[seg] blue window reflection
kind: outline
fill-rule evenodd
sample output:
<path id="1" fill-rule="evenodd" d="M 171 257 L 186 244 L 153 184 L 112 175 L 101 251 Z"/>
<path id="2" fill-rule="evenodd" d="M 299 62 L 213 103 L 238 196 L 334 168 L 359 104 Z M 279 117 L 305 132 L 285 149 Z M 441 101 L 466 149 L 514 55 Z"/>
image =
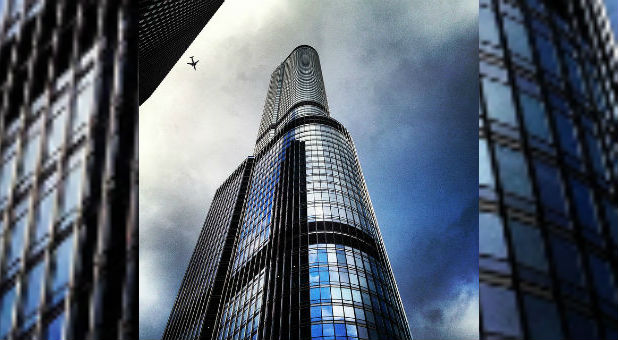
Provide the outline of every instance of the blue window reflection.
<path id="1" fill-rule="evenodd" d="M 48 325 L 46 335 L 46 339 L 49 340 L 62 340 L 63 338 L 63 331 L 65 320 L 65 315 L 63 311 L 60 315 L 59 315 Z"/>
<path id="2" fill-rule="evenodd" d="M 529 197 L 531 196 L 531 188 L 529 179 L 527 173 L 528 173 L 525 160 L 522 153 L 500 145 L 496 145 L 496 154 L 499 166 L 500 174 L 500 179 L 504 190 L 516 194 L 520 196 Z"/>
<path id="3" fill-rule="evenodd" d="M 526 30 L 524 26 L 520 23 L 512 20 L 504 16 L 504 24 L 505 32 L 511 51 L 516 53 L 519 55 L 531 60 L 532 59 Z"/>
<path id="4" fill-rule="evenodd" d="M 515 256 L 518 262 L 541 271 L 547 271 L 548 267 L 544 250 L 543 241 L 541 234 L 540 229 L 531 226 L 515 220 L 509 220 L 509 224 L 511 232 Z"/>
<path id="5" fill-rule="evenodd" d="M 11 328 L 13 307 L 15 298 L 15 286 L 12 286 L 9 290 L 5 292 L 1 299 L 0 324 L 0 338 L 4 338 L 7 334 Z"/>
<path id="6" fill-rule="evenodd" d="M 500 287 L 488 285 L 484 283 L 480 283 L 480 299 L 483 321 L 483 326 L 486 331 L 498 333 L 508 336 L 517 337 L 521 337 L 521 329 L 514 292 L 508 289 Z"/>
<path id="7" fill-rule="evenodd" d="M 539 160 L 535 160 L 534 165 L 542 203 L 552 209 L 564 214 L 566 213 L 565 204 L 564 191 L 560 174 L 556 166 L 554 166 Z"/>
<path id="8" fill-rule="evenodd" d="M 525 124 L 528 133 L 551 142 L 551 138 L 544 108 L 539 99 L 533 97 L 523 93 L 520 93 L 520 101 Z"/>
<path id="9" fill-rule="evenodd" d="M 524 297 L 524 304 L 526 312 L 527 323 L 529 330 L 531 339 L 562 339 L 563 335 L 561 329 L 560 319 L 558 313 L 555 303 L 549 301 L 538 297 L 526 294 Z M 544 320 L 541 322 L 538 320 Z"/>
<path id="10" fill-rule="evenodd" d="M 491 81 L 486 78 L 483 78 L 483 92 L 487 108 L 487 113 L 490 118 L 509 124 L 513 126 L 517 126 L 515 113 L 511 91 L 510 87 L 507 86 L 500 83 Z"/>

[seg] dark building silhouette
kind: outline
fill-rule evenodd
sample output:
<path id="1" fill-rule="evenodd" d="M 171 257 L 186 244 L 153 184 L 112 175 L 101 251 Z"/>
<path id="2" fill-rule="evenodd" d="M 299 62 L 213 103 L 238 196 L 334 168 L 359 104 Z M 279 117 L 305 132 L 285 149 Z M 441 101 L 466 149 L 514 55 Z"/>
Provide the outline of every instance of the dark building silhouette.
<path id="1" fill-rule="evenodd" d="M 137 73 L 134 67 L 138 58 L 135 52 L 137 6 L 128 1 L 35 1 L 9 0 L 0 2 L 0 339 L 137 339 L 137 300 Z"/>
<path id="2" fill-rule="evenodd" d="M 164 332 L 164 339 L 347 339 L 411 339 L 408 325 L 351 137 L 343 126 L 330 117 L 317 51 L 308 46 L 299 46 L 272 74 L 254 153 L 217 190 Z"/>
<path id="3" fill-rule="evenodd" d="M 525 0 L 480 0 L 480 75 L 481 95 L 479 129 L 479 200 L 480 321 L 481 339 L 618 339 L 618 334 L 618 132 L 618 87 L 615 48 L 600 0 L 573 1 Z"/>
<path id="4" fill-rule="evenodd" d="M 139 105 L 145 102 L 156 89 L 171 69 L 222 4 L 224 0 L 139 0 Z"/>

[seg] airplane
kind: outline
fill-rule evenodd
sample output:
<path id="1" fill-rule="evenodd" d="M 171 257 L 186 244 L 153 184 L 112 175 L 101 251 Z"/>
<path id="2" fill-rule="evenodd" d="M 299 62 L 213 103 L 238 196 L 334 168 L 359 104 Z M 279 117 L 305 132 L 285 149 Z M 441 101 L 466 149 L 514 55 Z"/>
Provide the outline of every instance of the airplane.
<path id="1" fill-rule="evenodd" d="M 194 70 L 196 70 L 196 64 L 200 61 L 198 60 L 199 61 L 194 61 L 193 59 L 194 57 L 192 56 L 190 57 L 192 62 L 186 64 L 192 65 L 190 66 L 193 66 Z"/>

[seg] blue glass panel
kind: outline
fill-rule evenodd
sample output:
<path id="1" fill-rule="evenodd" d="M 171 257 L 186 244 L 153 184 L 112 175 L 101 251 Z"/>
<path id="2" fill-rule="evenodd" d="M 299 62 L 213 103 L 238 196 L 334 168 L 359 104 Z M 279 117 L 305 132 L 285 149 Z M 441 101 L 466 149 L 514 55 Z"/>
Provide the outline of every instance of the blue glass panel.
<path id="1" fill-rule="evenodd" d="M 571 119 L 561 114 L 557 113 L 554 115 L 558 131 L 561 146 L 564 151 L 570 154 L 575 156 L 579 155 L 578 142 L 575 135 L 575 128 Z"/>
<path id="2" fill-rule="evenodd" d="M 542 104 L 538 99 L 523 93 L 520 93 L 520 101 L 525 124 L 528 132 L 529 133 L 544 140 L 551 141 L 551 137 L 547 123 L 546 115 Z"/>
<path id="3" fill-rule="evenodd" d="M 38 263 L 28 274 L 28 281 L 26 294 L 25 298 L 24 313 L 26 315 L 30 314 L 35 311 L 39 304 L 41 296 L 43 281 L 44 267 L 44 263 Z"/>
<path id="4" fill-rule="evenodd" d="M 554 261 L 554 265 L 560 278 L 576 284 L 583 284 L 583 279 L 579 252 L 575 245 L 562 238 L 552 236 L 550 239 Z"/>
<path id="5" fill-rule="evenodd" d="M 484 139 L 480 139 L 479 142 L 479 184 L 483 184 L 492 187 L 494 186 L 494 177 L 488 150 L 487 141 Z"/>
<path id="6" fill-rule="evenodd" d="M 511 90 L 508 86 L 488 80 L 487 78 L 483 78 L 483 92 L 486 104 L 488 117 L 517 127 L 517 125 Z"/>
<path id="7" fill-rule="evenodd" d="M 486 41 L 490 42 L 495 45 L 499 45 L 499 35 L 495 15 L 488 7 L 482 6 L 479 10 L 479 37 L 481 41 Z"/>
<path id="8" fill-rule="evenodd" d="M 588 257 L 589 261 L 590 269 L 593 275 L 595 290 L 597 295 L 609 302 L 616 303 L 616 292 L 618 288 L 615 285 L 613 276 L 609 267 L 609 263 L 605 260 L 603 260 L 594 255 L 590 254 Z"/>
<path id="9" fill-rule="evenodd" d="M 514 21 L 504 16 L 503 24 L 504 23 L 505 32 L 511 51 L 529 59 L 531 59 L 531 53 L 530 49 L 527 35 L 526 31 L 524 27 L 521 23 Z"/>
<path id="10" fill-rule="evenodd" d="M 539 186 L 541 200 L 544 205 L 548 206 L 557 211 L 562 213 L 566 213 L 564 192 L 560 174 L 557 168 L 539 160 L 535 160 L 534 164 L 537 180 L 538 188 Z"/>
<path id="11" fill-rule="evenodd" d="M 556 49 L 554 44 L 550 41 L 544 37 L 540 35 L 535 35 L 536 48 L 540 58 L 541 66 L 544 70 L 548 71 L 554 74 L 559 74 L 558 61 L 556 55 Z"/>
<path id="12" fill-rule="evenodd" d="M 555 303 L 549 301 L 538 297 L 526 294 L 524 297 L 524 304 L 526 312 L 527 323 L 530 334 L 530 339 L 545 339 L 549 340 L 553 339 L 558 340 L 563 338 L 561 327 L 560 320 Z M 541 322 L 538 320 L 544 320 Z"/>
<path id="13" fill-rule="evenodd" d="M 501 183 L 505 190 L 525 197 L 531 197 L 531 188 L 529 179 L 527 175 L 527 169 L 524 157 L 521 152 L 513 150 L 507 147 L 496 145 L 496 154 L 499 166 Z"/>
<path id="14" fill-rule="evenodd" d="M 0 338 L 3 338 L 9 331 L 11 327 L 12 321 L 12 316 L 13 306 L 15 298 L 15 286 L 12 286 L 9 290 L 5 292 L 1 299 L 2 303 L 1 302 L 0 321 Z"/>
<path id="15" fill-rule="evenodd" d="M 63 338 L 63 329 L 65 321 L 65 317 L 64 312 L 59 315 L 48 325 L 47 330 L 47 340 L 62 340 Z"/>
<path id="16" fill-rule="evenodd" d="M 539 229 L 515 220 L 509 220 L 509 224 L 511 231 L 513 247 L 517 261 L 521 263 L 541 271 L 547 271 L 548 267 L 544 250 L 543 242 L 540 231 Z"/>
<path id="17" fill-rule="evenodd" d="M 570 179 L 571 188 L 577 215 L 579 222 L 587 226 L 592 227 L 597 226 L 591 192 L 589 187 L 578 180 L 574 178 Z"/>
<path id="18" fill-rule="evenodd" d="M 521 330 L 514 292 L 505 288 L 488 285 L 484 283 L 480 283 L 480 295 L 481 311 L 483 319 L 483 324 L 485 331 L 501 333 L 508 336 L 521 337 Z"/>
<path id="19" fill-rule="evenodd" d="M 484 254 L 488 254 L 500 258 L 504 258 L 507 256 L 507 252 L 505 244 L 504 234 L 502 222 L 496 214 L 483 212 L 479 214 L 479 253 Z"/>
<path id="20" fill-rule="evenodd" d="M 576 340 L 583 340 L 594 339 L 598 338 L 597 332 L 597 328 L 593 320 L 589 316 L 585 316 L 577 312 L 573 311 L 567 311 L 567 323 L 569 331 L 569 339 Z"/>

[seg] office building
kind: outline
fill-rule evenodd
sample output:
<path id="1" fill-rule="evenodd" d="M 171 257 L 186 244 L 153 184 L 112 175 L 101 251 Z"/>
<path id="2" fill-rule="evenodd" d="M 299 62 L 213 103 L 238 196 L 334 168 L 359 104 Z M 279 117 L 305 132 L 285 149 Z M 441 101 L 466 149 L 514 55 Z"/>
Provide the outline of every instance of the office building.
<path id="1" fill-rule="evenodd" d="M 0 3 L 0 339 L 136 339 L 137 334 L 137 74 L 133 67 L 137 58 L 134 47 L 136 40 L 136 7 L 128 1 L 37 1 L 9 0 Z"/>
<path id="2" fill-rule="evenodd" d="M 183 0 L 139 0 L 139 101 L 140 105 L 149 98 L 206 24 L 222 4 L 224 0 L 199 0 L 195 1 Z"/>
<path id="3" fill-rule="evenodd" d="M 253 157 L 247 158 L 216 192 L 165 330 L 163 339 L 411 339 L 409 328 L 352 140 L 346 129 L 330 115 L 317 51 L 308 46 L 298 46 L 272 73 Z"/>
<path id="4" fill-rule="evenodd" d="M 482 339 L 613 339 L 618 338 L 618 93 L 617 69 L 612 38 L 601 0 L 481 0 L 479 12 L 480 96 L 479 140 L 479 225 L 480 325 Z"/>

